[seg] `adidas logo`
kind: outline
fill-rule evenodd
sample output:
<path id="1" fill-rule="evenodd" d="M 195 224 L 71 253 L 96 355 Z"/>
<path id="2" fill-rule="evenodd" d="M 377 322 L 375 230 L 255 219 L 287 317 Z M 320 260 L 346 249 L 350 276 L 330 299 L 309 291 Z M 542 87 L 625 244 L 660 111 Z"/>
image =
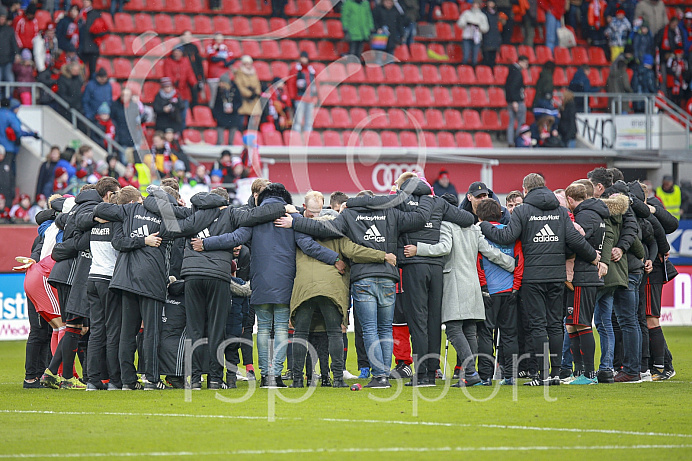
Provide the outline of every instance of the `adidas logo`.
<path id="1" fill-rule="evenodd" d="M 554 233 L 548 224 L 545 224 L 543 228 L 537 233 L 533 239 L 533 242 L 537 243 L 546 242 L 555 242 L 559 241 L 559 237 L 554 234 Z"/>
<path id="2" fill-rule="evenodd" d="M 376 242 L 383 242 L 386 240 L 385 239 L 381 234 L 375 225 L 373 224 L 366 232 L 364 236 L 364 240 L 368 241 L 372 240 Z"/>
<path id="3" fill-rule="evenodd" d="M 137 229 L 137 230 L 133 231 L 130 235 L 131 238 L 144 237 L 149 236 L 149 234 L 148 225 L 145 224 Z"/>
<path id="4" fill-rule="evenodd" d="M 197 234 L 197 237 L 202 240 L 206 238 L 210 237 L 210 233 L 208 229 L 205 229 L 203 230 Z"/>

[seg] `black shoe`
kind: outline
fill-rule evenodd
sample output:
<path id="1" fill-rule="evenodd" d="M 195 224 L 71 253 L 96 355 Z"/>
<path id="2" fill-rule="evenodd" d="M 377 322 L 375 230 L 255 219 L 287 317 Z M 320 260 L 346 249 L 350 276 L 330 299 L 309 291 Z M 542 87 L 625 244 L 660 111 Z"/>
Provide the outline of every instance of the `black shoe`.
<path id="1" fill-rule="evenodd" d="M 324 377 L 322 377 L 321 382 L 321 387 L 332 387 L 332 383 L 330 377 L 328 376 Z"/>
<path id="2" fill-rule="evenodd" d="M 171 387 L 174 389 L 184 389 L 185 387 L 185 382 L 183 377 L 181 376 L 166 376 L 166 383 Z"/>
<path id="3" fill-rule="evenodd" d="M 144 390 L 144 387 L 140 382 L 136 382 L 132 384 L 123 384 L 122 389 L 123 391 L 140 390 Z"/>
<path id="4" fill-rule="evenodd" d="M 195 391 L 200 390 L 202 389 L 202 385 L 201 382 L 196 381 L 191 383 L 189 388 Z"/>
<path id="5" fill-rule="evenodd" d="M 152 390 L 165 390 L 172 389 L 169 387 L 161 381 L 160 380 L 154 383 L 150 382 L 148 382 L 144 385 L 144 389 L 145 391 Z"/>
<path id="6" fill-rule="evenodd" d="M 474 386 L 482 382 L 482 380 L 479 375 L 478 372 L 474 372 L 474 373 L 470 375 L 464 380 L 465 382 L 465 386 L 468 387 Z"/>
<path id="7" fill-rule="evenodd" d="M 38 389 L 42 388 L 41 384 L 39 379 L 36 379 L 32 382 L 27 382 L 25 379 L 23 382 L 23 388 L 26 389 Z"/>
<path id="8" fill-rule="evenodd" d="M 287 386 L 283 381 L 281 377 L 282 376 L 277 376 L 275 377 L 274 378 L 274 386 L 277 388 L 287 388 Z"/>
<path id="9" fill-rule="evenodd" d="M 227 374 L 227 379 L 226 381 L 227 389 L 236 389 L 237 387 L 237 376 L 235 372 L 230 372 L 232 373 Z"/>
<path id="10" fill-rule="evenodd" d="M 228 389 L 228 387 L 226 383 L 222 380 L 220 381 L 209 381 L 208 384 L 208 388 L 209 390 L 213 390 Z"/>
<path id="11" fill-rule="evenodd" d="M 280 376 L 273 377 L 269 376 L 262 376 L 261 381 L 260 388 L 285 388 L 287 387 L 283 382 Z"/>
<path id="12" fill-rule="evenodd" d="M 518 378 L 523 379 L 532 379 L 536 376 L 534 376 L 528 371 L 527 370 L 523 370 L 518 373 Z"/>
<path id="13" fill-rule="evenodd" d="M 269 378 L 266 376 L 261 376 L 260 384 L 260 388 L 269 388 Z"/>
<path id="14" fill-rule="evenodd" d="M 297 378 L 293 379 L 293 382 L 290 387 L 293 388 L 304 388 L 304 382 L 303 378 Z"/>
<path id="15" fill-rule="evenodd" d="M 572 376 L 572 370 L 563 368 L 560 368 L 559 376 L 560 380 L 566 379 Z"/>
<path id="16" fill-rule="evenodd" d="M 293 378 L 292 370 L 287 370 L 287 372 L 282 375 L 282 379 L 288 381 L 292 380 Z"/>
<path id="17" fill-rule="evenodd" d="M 544 380 L 539 377 L 536 377 L 531 380 L 527 382 L 524 383 L 525 386 L 541 386 L 549 384 L 546 381 L 548 380 Z"/>
<path id="18" fill-rule="evenodd" d="M 603 383 L 614 383 L 614 374 L 612 370 L 608 369 L 601 369 L 603 370 L 598 370 L 597 375 L 598 382 L 602 384 Z"/>
<path id="19" fill-rule="evenodd" d="M 248 381 L 252 380 L 256 380 L 256 376 L 254 370 L 247 370 L 246 373 L 246 377 Z"/>
<path id="20" fill-rule="evenodd" d="M 413 378 L 408 382 L 404 385 L 406 386 L 411 387 L 434 387 L 435 385 L 435 381 L 436 380 L 425 377 L 426 378 L 421 378 L 416 381 L 415 382 Z"/>
<path id="21" fill-rule="evenodd" d="M 89 382 L 88 381 L 86 390 L 89 391 L 107 390 L 108 389 L 107 385 L 99 381 L 99 382 L 95 383 Z"/>
<path id="22" fill-rule="evenodd" d="M 345 383 L 343 379 L 335 378 L 331 386 L 331 387 L 336 388 L 347 388 L 350 386 L 349 385 Z"/>
<path id="23" fill-rule="evenodd" d="M 380 378 L 373 377 L 370 382 L 366 385 L 363 387 L 368 388 L 389 388 L 392 386 L 391 385 L 386 377 L 378 377 Z"/>
<path id="24" fill-rule="evenodd" d="M 403 361 L 399 361 L 394 369 L 391 370 L 390 374 L 389 379 L 404 379 L 412 377 L 412 368 Z"/>

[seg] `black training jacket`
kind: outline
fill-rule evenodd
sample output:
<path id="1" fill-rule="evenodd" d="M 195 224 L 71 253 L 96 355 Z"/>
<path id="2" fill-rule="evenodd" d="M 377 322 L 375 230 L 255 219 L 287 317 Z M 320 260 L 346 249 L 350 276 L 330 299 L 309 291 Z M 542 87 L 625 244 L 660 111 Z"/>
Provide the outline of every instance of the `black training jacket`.
<path id="1" fill-rule="evenodd" d="M 389 206 L 379 209 L 372 209 L 364 207 L 350 207 L 347 202 L 347 207 L 336 219 L 329 221 L 320 221 L 304 218 L 295 218 L 293 224 L 294 230 L 321 238 L 333 238 L 347 236 L 355 243 L 370 248 L 396 254 L 397 250 L 397 241 L 400 234 L 422 229 L 429 220 L 433 206 L 433 201 L 431 197 L 424 196 L 419 199 L 419 203 L 413 212 L 404 212 L 396 208 Z M 351 264 L 351 283 L 367 277 L 381 277 L 399 281 L 399 274 L 397 268 L 387 263 L 377 264 Z M 406 195 L 402 194 L 401 199 L 408 199 Z"/>
<path id="2" fill-rule="evenodd" d="M 574 209 L 575 222 L 581 226 L 585 232 L 584 237 L 591 247 L 598 251 L 602 250 L 605 237 L 606 225 L 604 220 L 610 217 L 610 213 L 607 206 L 603 201 L 594 198 L 590 198 L 585 200 Z M 598 275 L 598 268 L 591 263 L 592 260 L 587 261 L 578 256 L 575 258 L 573 284 L 576 286 L 604 286 L 604 281 Z"/>
<path id="3" fill-rule="evenodd" d="M 526 196 L 522 206 L 515 208 L 508 225 L 501 229 L 487 222 L 480 223 L 483 234 L 491 241 L 505 245 L 513 244 L 517 239 L 521 240 L 524 257 L 523 283 L 561 282 L 566 280 L 565 261 L 565 254 L 574 253 L 583 260 L 592 261 L 596 259 L 597 253 L 574 227 L 566 208 L 562 207 L 552 191 L 545 187 L 539 187 L 530 191 Z"/>

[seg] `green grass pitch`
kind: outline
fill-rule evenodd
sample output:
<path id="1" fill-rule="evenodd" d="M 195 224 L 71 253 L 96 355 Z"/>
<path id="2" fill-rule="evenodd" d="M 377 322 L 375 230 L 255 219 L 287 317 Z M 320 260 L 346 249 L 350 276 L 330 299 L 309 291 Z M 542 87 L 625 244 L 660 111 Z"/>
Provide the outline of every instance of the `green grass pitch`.
<path id="1" fill-rule="evenodd" d="M 677 374 L 670 382 L 588 386 L 558 386 L 545 389 L 520 386 L 497 388 L 450 389 L 442 399 L 431 401 L 445 392 L 445 386 L 416 390 L 396 386 L 391 389 L 353 392 L 348 389 L 316 388 L 310 397 L 303 397 L 308 389 L 282 389 L 282 396 L 303 401 L 286 403 L 275 391 L 256 388 L 250 397 L 242 398 L 249 391 L 245 382 L 236 390 L 190 392 L 192 400 L 186 401 L 185 391 L 94 392 L 38 389 L 22 390 L 24 342 L 0 342 L 0 458 L 107 458 L 223 459 L 233 455 L 258 455 L 266 459 L 454 459 L 623 459 L 692 460 L 692 328 L 665 328 Z M 349 353 L 348 369 L 355 373 L 355 353 Z M 453 363 L 454 353 L 451 347 L 449 361 Z M 241 399 L 233 404 L 223 399 Z"/>

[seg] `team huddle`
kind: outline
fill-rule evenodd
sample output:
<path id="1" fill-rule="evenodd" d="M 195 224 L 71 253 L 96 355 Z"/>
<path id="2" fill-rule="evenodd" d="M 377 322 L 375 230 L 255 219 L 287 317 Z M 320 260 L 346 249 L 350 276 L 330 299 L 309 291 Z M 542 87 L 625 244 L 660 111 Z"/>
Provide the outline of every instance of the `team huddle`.
<path id="1" fill-rule="evenodd" d="M 626 183 L 618 169 L 598 168 L 563 189 L 551 191 L 540 174 L 526 175 L 521 190 L 507 194 L 505 208 L 483 182 L 473 182 L 461 204 L 456 194 L 435 195 L 426 180 L 413 172 L 401 174 L 387 197 L 363 191 L 351 199 L 339 191 L 332 194 L 327 208 L 322 193 L 308 191 L 302 207 L 296 207 L 284 185 L 257 178 L 247 205 L 231 208 L 227 191 L 221 187 L 194 195 L 189 208 L 179 196 L 177 181 L 168 179 L 147 189 L 147 195 L 108 176 L 82 188 L 77 197 L 53 195 L 47 209 L 36 216 L 39 227 L 30 258 L 21 258 L 32 328 L 27 343 L 25 388 L 39 387 L 96 390 L 162 390 L 172 388 L 201 389 L 204 375 L 207 389 L 236 388 L 237 379 L 255 379 L 253 329 L 257 321 L 256 344 L 261 387 L 302 387 L 316 384 L 315 365 L 319 358 L 322 386 L 343 388 L 352 376 L 345 368 L 348 341 L 346 333 L 352 308 L 360 378 L 371 378 L 367 388 L 389 388 L 391 379 L 410 378 L 406 386 L 430 387 L 441 377 L 442 324 L 457 354 L 454 386 L 515 385 L 521 377 L 528 386 L 654 381 L 668 380 L 676 373 L 659 323 L 662 287 L 678 273 L 669 261 L 666 235 L 677 230 L 678 222 L 643 183 Z M 601 341 L 600 364 L 595 363 L 594 322 Z M 75 373 L 76 356 L 82 365 L 83 377 Z M 246 373 L 240 373 L 241 354 Z"/>

